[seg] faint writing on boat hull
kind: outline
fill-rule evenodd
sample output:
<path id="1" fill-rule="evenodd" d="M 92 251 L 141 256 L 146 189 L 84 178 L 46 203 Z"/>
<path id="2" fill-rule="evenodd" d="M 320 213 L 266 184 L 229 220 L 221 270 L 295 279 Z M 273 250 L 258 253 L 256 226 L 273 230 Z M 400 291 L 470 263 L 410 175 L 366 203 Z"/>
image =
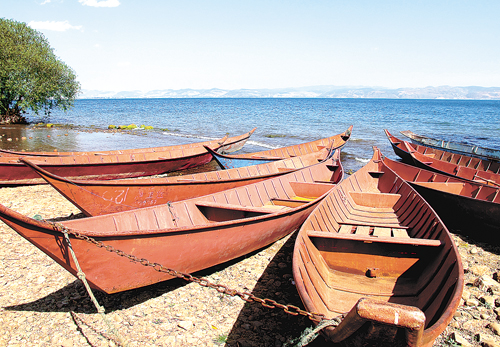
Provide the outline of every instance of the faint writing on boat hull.
<path id="1" fill-rule="evenodd" d="M 149 191 L 145 192 L 140 190 L 133 199 L 135 203 L 134 205 L 148 206 L 155 205 L 159 199 L 165 199 L 165 190 L 158 190 L 156 191 Z M 127 204 L 127 199 L 130 188 L 123 189 L 118 189 L 109 191 L 105 191 L 102 195 L 102 199 L 109 202 L 119 205 L 123 204 Z"/>

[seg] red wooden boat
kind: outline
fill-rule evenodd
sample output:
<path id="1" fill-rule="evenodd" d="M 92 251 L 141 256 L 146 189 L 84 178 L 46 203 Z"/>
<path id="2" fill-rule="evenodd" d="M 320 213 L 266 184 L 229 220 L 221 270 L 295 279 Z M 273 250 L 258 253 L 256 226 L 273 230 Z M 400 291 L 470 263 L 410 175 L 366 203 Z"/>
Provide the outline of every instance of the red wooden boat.
<path id="1" fill-rule="evenodd" d="M 108 155 L 131 154 L 155 152 L 162 152 L 176 150 L 183 150 L 191 148 L 207 146 L 211 148 L 217 148 L 217 153 L 231 153 L 240 150 L 256 129 L 256 127 L 249 132 L 238 136 L 228 138 L 227 135 L 220 139 L 191 143 L 187 144 L 145 148 L 102 151 L 87 151 L 65 152 L 60 152 L 56 151 L 52 152 L 37 152 L 15 151 L 3 149 L 0 149 L 0 156 L 10 157 L 29 156 L 64 156 L 85 155 L 89 156 L 100 155 Z"/>
<path id="2" fill-rule="evenodd" d="M 268 162 L 266 161 L 279 160 L 302 155 L 320 150 L 324 148 L 342 149 L 349 139 L 352 132 L 353 126 L 351 125 L 345 132 L 329 137 L 305 143 L 274 149 L 258 152 L 227 155 L 218 155 L 217 160 L 221 166 L 228 168 L 252 165 L 255 163 Z M 242 165 L 241 162 L 245 162 Z"/>
<path id="3" fill-rule="evenodd" d="M 387 136 L 396 154 L 402 158 L 405 162 L 422 168 L 441 173 L 455 176 L 479 182 L 499 186 L 500 184 L 500 163 L 492 160 L 487 160 L 445 151 L 424 146 L 416 145 L 399 139 L 393 136 L 386 130 L 385 131 Z"/>
<path id="4" fill-rule="evenodd" d="M 145 152 L 110 155 L 83 155 L 52 157 L 39 156 L 26 158 L 45 170 L 59 176 L 75 179 L 95 179 L 104 180 L 148 176 L 190 168 L 208 163 L 212 160 L 212 155 L 202 145 L 184 149 L 177 149 L 161 152 Z M 43 184 L 47 183 L 39 175 L 26 165 L 19 161 L 19 157 L 0 157 L 0 186 L 17 185 Z M 248 139 L 249 133 L 237 137 L 230 141 L 235 144 L 238 139 L 244 142 Z M 225 144 L 217 144 L 216 150 Z"/>
<path id="5" fill-rule="evenodd" d="M 409 130 L 399 132 L 403 135 L 409 138 L 411 142 L 418 145 L 422 145 L 447 151 L 490 160 L 500 161 L 500 149 L 486 148 L 471 144 L 453 141 L 448 141 L 440 139 L 436 139 L 414 133 Z"/>
<path id="6" fill-rule="evenodd" d="M 446 227 L 425 200 L 407 183 L 396 174 L 375 155 L 368 164 L 336 186 L 318 206 L 301 227 L 296 240 L 293 258 L 293 273 L 298 291 L 307 310 L 324 315 L 327 320 L 337 318 L 340 323 L 336 327 L 330 326 L 321 331 L 327 339 L 335 343 L 358 346 L 431 346 L 436 338 L 449 324 L 460 302 L 463 286 L 463 268 L 457 249 Z"/>
<path id="7" fill-rule="evenodd" d="M 173 202 L 209 194 L 257 182 L 298 170 L 317 163 L 323 160 L 330 154 L 330 150 L 326 148 L 320 151 L 292 158 L 247 167 L 199 173 L 187 175 L 159 178 L 115 180 L 109 181 L 85 180 L 72 180 L 54 175 L 23 158 L 19 159 L 29 166 L 64 196 L 88 216 L 94 216 Z M 332 153 L 335 161 L 340 162 L 340 149 Z M 341 180 L 341 170 L 338 170 L 337 176 L 333 181 Z"/>
<path id="8" fill-rule="evenodd" d="M 85 275 L 92 287 L 108 293 L 114 293 L 148 285 L 173 278 L 168 273 L 155 271 L 152 266 L 144 266 L 82 239 L 88 237 L 126 253 L 181 272 L 190 273 L 216 265 L 244 255 L 267 245 L 285 236 L 300 226 L 310 213 L 335 185 L 331 179 L 338 176 L 339 163 L 331 158 L 314 165 L 279 177 L 201 197 L 162 205 L 100 216 L 65 221 L 58 224 L 33 219 L 0 205 L 0 219 L 74 275 L 77 271 L 62 232 L 64 227 L 70 235 L 72 248 Z"/>
<path id="9" fill-rule="evenodd" d="M 483 241 L 492 244 L 500 244 L 500 187 L 489 186 L 453 176 L 441 174 L 385 158 L 383 158 L 384 164 L 394 171 L 403 179 L 409 183 L 433 208 L 449 229 L 460 234 L 468 236 L 477 241 Z"/>

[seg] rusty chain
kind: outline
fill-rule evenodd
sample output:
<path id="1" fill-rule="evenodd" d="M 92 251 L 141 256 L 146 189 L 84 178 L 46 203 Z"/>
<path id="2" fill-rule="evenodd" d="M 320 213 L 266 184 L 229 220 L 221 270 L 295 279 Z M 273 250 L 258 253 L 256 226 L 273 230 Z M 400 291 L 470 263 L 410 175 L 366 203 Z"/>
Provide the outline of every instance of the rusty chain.
<path id="1" fill-rule="evenodd" d="M 234 297 L 237 296 L 241 299 L 247 302 L 255 302 L 259 303 L 263 306 L 271 309 L 278 308 L 282 309 L 286 313 L 295 316 L 300 315 L 308 317 L 311 321 L 320 322 L 325 319 L 324 315 L 320 313 L 314 313 L 303 310 L 296 306 L 290 304 L 286 305 L 267 298 L 263 299 L 256 296 L 249 292 L 241 292 L 221 284 L 215 284 L 205 278 L 196 277 L 189 274 L 177 271 L 166 267 L 158 263 L 152 262 L 144 258 L 138 258 L 137 256 L 128 254 L 121 250 L 115 248 L 93 238 L 67 228 L 63 225 L 59 223 L 52 223 L 57 231 L 70 234 L 78 239 L 83 240 L 107 251 L 115 253 L 119 256 L 124 257 L 136 263 L 152 268 L 156 271 L 166 273 L 173 277 L 179 278 L 189 282 L 194 282 L 204 287 L 212 288 L 221 293 L 229 295 Z"/>

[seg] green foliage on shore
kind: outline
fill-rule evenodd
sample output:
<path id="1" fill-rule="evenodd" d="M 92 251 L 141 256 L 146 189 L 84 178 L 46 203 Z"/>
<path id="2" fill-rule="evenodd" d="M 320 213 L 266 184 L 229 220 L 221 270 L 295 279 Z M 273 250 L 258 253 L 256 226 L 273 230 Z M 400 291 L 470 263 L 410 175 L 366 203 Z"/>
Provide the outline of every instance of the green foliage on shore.
<path id="1" fill-rule="evenodd" d="M 73 70 L 56 57 L 46 38 L 39 32 L 29 27 L 26 23 L 0 18 L 0 123 L 26 123 L 23 114 L 30 110 L 38 114 L 42 112 L 49 117 L 51 109 L 58 108 L 65 111 L 71 107 L 80 89 L 80 85 Z"/>

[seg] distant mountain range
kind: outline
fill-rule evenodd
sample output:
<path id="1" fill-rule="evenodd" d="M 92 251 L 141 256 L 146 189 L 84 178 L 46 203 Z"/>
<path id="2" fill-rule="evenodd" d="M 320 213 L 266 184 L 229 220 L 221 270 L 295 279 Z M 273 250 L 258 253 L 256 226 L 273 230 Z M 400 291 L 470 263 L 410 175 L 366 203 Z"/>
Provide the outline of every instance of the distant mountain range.
<path id="1" fill-rule="evenodd" d="M 240 89 L 234 90 L 216 89 L 182 89 L 176 90 L 170 89 L 145 91 L 125 91 L 117 92 L 93 90 L 83 90 L 78 99 L 107 98 L 111 99 L 132 98 L 373 98 L 396 99 L 464 99 L 487 100 L 500 100 L 500 87 L 479 87 L 475 86 L 463 87 L 453 87 L 447 86 L 416 88 L 403 88 L 393 89 L 373 87 L 350 87 L 328 86 L 314 86 L 310 87 L 269 89 Z"/>

